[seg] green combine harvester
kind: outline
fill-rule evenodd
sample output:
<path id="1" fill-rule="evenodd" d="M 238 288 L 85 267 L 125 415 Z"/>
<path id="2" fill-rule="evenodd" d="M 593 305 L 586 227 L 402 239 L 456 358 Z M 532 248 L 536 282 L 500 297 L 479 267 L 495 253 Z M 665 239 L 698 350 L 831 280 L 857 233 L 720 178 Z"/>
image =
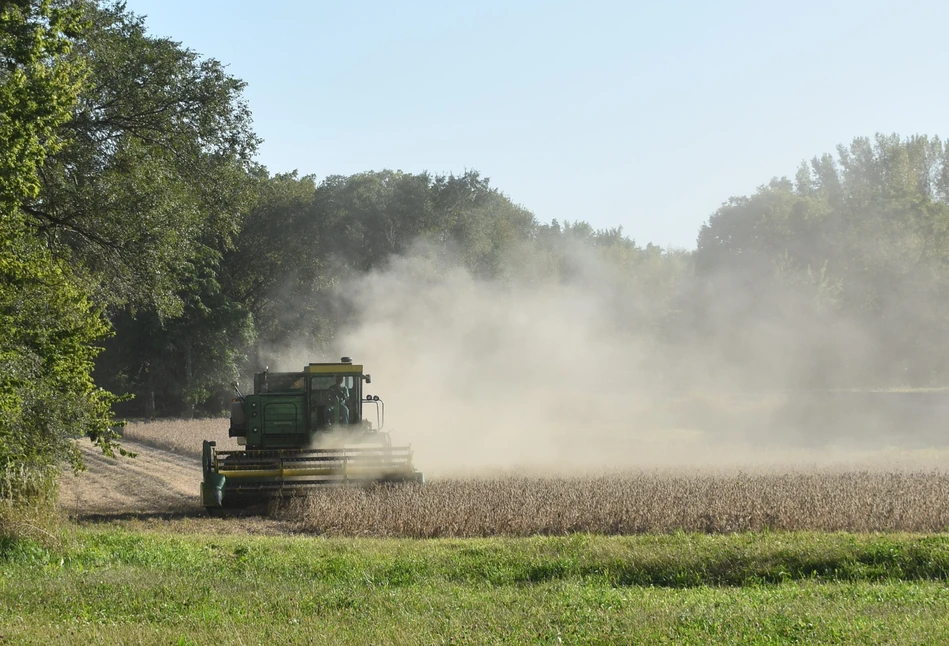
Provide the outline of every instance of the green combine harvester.
<path id="1" fill-rule="evenodd" d="M 357 485 L 375 482 L 424 482 L 423 474 L 413 468 L 411 447 L 392 447 L 388 433 L 384 433 L 384 405 L 378 396 L 364 395 L 363 384 L 371 384 L 371 377 L 346 356 L 338 363 L 313 363 L 296 373 L 261 372 L 254 376 L 254 394 L 242 394 L 235 384 L 236 396 L 232 403 L 229 436 L 236 438 L 242 450 L 219 450 L 213 441 L 203 441 L 203 478 L 200 501 L 212 514 L 225 507 L 240 507 L 281 495 L 298 493 L 314 487 Z M 372 408 L 375 425 L 363 415 Z"/>

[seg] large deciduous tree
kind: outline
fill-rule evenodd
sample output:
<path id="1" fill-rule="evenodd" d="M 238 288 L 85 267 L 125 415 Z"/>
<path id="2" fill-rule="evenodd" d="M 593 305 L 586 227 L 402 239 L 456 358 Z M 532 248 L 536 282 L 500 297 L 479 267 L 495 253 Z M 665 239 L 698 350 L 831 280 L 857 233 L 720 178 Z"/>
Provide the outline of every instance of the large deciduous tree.
<path id="1" fill-rule="evenodd" d="M 90 0 L 61 0 L 80 9 L 88 27 L 73 49 L 73 57 L 87 67 L 89 74 L 61 131 L 65 143 L 48 158 L 40 171 L 42 191 L 25 205 L 29 224 L 44 235 L 55 252 L 81 266 L 98 285 L 97 299 L 110 305 L 152 309 L 162 315 L 180 313 L 184 302 L 178 291 L 193 259 L 203 254 L 202 247 L 221 249 L 228 246 L 238 227 L 240 214 L 253 197 L 249 171 L 258 140 L 251 129 L 251 114 L 241 95 L 245 83 L 228 75 L 218 61 L 205 58 L 171 40 L 148 35 L 142 18 L 129 13 L 121 3 L 106 5 Z"/>
<path id="2" fill-rule="evenodd" d="M 48 158 L 66 146 L 60 130 L 69 117 L 84 78 L 84 65 L 70 56 L 71 43 L 80 31 L 76 12 L 51 8 L 50 3 L 34 0 L 0 2 L 0 482 L 4 483 L 0 495 L 5 501 L 32 500 L 52 493 L 58 466 L 65 459 L 78 466 L 78 454 L 71 439 L 86 433 L 110 453 L 113 449 L 109 407 L 112 397 L 94 385 L 91 375 L 92 362 L 98 350 L 91 344 L 108 330 L 100 310 L 88 296 L 87 285 L 62 256 L 57 256 L 31 226 L 21 207 L 36 201 L 39 190 L 39 170 Z"/>
<path id="3" fill-rule="evenodd" d="M 136 415 L 193 417 L 196 412 L 219 414 L 225 409 L 224 402 L 228 385 L 240 375 L 249 348 L 256 336 L 250 312 L 222 292 L 217 275 L 219 255 L 208 249 L 207 255 L 193 262 L 186 286 L 177 293 L 184 303 L 181 314 L 172 318 L 162 318 L 155 311 L 121 312 L 113 318 L 116 336 L 107 342 L 105 356 L 110 363 L 100 366 L 100 373 L 108 371 L 108 381 L 115 390 L 137 394 L 136 400 L 121 405 L 120 412 Z"/>
<path id="4" fill-rule="evenodd" d="M 944 143 L 937 138 L 878 136 L 874 139 L 859 138 L 837 150 L 837 156 L 824 155 L 799 168 L 794 182 L 787 179 L 773 180 L 752 196 L 733 199 L 716 212 L 699 233 L 696 268 L 707 289 L 694 300 L 703 311 L 706 338 L 720 343 L 753 364 L 769 356 L 775 358 L 773 372 L 796 373 L 802 383 L 840 387 L 941 385 L 949 376 L 949 221 L 949 157 Z"/>
<path id="5" fill-rule="evenodd" d="M 346 299 L 339 299 L 337 291 L 345 279 L 384 267 L 393 256 L 410 253 L 418 241 L 429 241 L 452 253 L 454 262 L 485 278 L 497 278 L 511 269 L 508 261 L 518 245 L 530 240 L 535 224 L 533 214 L 514 204 L 474 170 L 459 176 L 435 176 L 387 170 L 329 177 L 317 185 L 312 178 L 287 174 L 261 179 L 259 200 L 246 219 L 234 250 L 226 254 L 222 276 L 224 291 L 235 301 L 245 303 L 253 314 L 259 338 L 258 363 L 266 363 L 265 354 L 281 355 L 296 347 L 312 354 L 324 351 L 333 340 L 337 328 L 348 320 Z"/>
<path id="6" fill-rule="evenodd" d="M 90 0 L 61 0 L 81 12 L 88 25 L 72 54 L 88 68 L 88 77 L 61 131 L 66 143 L 47 159 L 40 172 L 41 192 L 26 204 L 27 222 L 59 257 L 69 258 L 93 287 L 96 303 L 106 306 L 118 332 L 99 361 L 99 379 L 110 389 L 135 395 L 146 413 L 187 413 L 222 381 L 234 380 L 252 329 L 244 307 L 222 296 L 216 282 L 217 264 L 239 229 L 242 215 L 253 201 L 255 185 L 253 156 L 259 141 L 251 129 L 251 115 L 242 95 L 245 83 L 227 74 L 222 63 L 202 56 L 172 40 L 148 34 L 143 19 L 128 12 L 123 3 L 107 4 Z"/>

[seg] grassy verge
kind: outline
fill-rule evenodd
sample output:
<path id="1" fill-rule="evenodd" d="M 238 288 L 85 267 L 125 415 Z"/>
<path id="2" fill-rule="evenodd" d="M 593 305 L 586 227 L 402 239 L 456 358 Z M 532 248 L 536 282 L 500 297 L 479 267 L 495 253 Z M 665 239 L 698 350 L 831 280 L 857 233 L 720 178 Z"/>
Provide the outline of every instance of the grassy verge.
<path id="1" fill-rule="evenodd" d="M 840 643 L 933 643 L 949 641 L 949 588 L 949 536 L 778 533 L 713 536 L 684 534 L 629 537 L 568 536 L 563 538 L 403 540 L 190 536 L 76 528 L 53 551 L 29 542 L 8 543 L 0 551 L 0 637 L 13 643 L 162 643 L 179 644 L 246 643 L 629 643 L 645 641 L 679 643 L 783 643 L 789 641 Z"/>

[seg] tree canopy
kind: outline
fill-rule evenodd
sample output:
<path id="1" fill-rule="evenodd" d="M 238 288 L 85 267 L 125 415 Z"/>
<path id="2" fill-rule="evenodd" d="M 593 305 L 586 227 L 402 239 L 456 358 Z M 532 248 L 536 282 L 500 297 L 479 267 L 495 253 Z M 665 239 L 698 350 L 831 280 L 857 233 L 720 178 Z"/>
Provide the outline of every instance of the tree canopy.
<path id="1" fill-rule="evenodd" d="M 127 12 L 122 4 L 104 5 L 87 0 L 73 3 L 86 21 L 82 35 L 72 48 L 71 59 L 81 63 L 88 72 L 60 132 L 63 142 L 40 169 L 41 193 L 24 205 L 30 226 L 44 236 L 57 254 L 72 259 L 98 284 L 97 299 L 110 305 L 153 308 L 162 315 L 179 313 L 184 303 L 176 291 L 191 276 L 191 262 L 207 253 L 202 249 L 227 247 L 239 227 L 240 215 L 252 196 L 249 172 L 258 141 L 252 130 L 250 112 L 242 97 L 244 83 L 226 74 L 221 62 L 207 59 L 173 41 L 148 35 L 143 19 Z"/>
<path id="2" fill-rule="evenodd" d="M 794 351 L 812 355 L 812 369 L 799 376 L 813 384 L 817 373 L 836 386 L 932 385 L 949 380 L 946 350 L 949 316 L 946 297 L 949 286 L 949 163 L 947 146 L 939 138 L 877 135 L 874 139 L 861 138 L 837 149 L 837 156 L 822 155 L 801 166 L 794 179 L 774 179 L 751 196 L 731 199 L 714 214 L 700 231 L 695 258 L 698 277 L 716 286 L 704 306 L 709 319 L 734 331 L 735 341 L 751 353 L 746 323 L 767 316 L 787 332 L 781 338 L 793 340 Z M 804 334 L 788 322 L 806 321 L 810 333 Z M 774 355 L 778 348 L 755 348 L 755 352 Z"/>
<path id="3" fill-rule="evenodd" d="M 51 8 L 50 3 L 21 1 L 0 4 L 0 158 L 0 473 L 5 484 L 4 501 L 48 495 L 59 463 L 65 459 L 78 466 L 78 453 L 69 438 L 87 434 L 111 452 L 113 438 L 109 431 L 111 395 L 96 387 L 91 376 L 92 362 L 98 350 L 91 344 L 106 332 L 106 323 L 85 289 L 87 284 L 29 228 L 22 207 L 38 197 L 40 172 L 48 157 L 65 145 L 60 130 L 69 117 L 86 69 L 70 57 L 71 43 L 81 24 L 75 12 Z"/>

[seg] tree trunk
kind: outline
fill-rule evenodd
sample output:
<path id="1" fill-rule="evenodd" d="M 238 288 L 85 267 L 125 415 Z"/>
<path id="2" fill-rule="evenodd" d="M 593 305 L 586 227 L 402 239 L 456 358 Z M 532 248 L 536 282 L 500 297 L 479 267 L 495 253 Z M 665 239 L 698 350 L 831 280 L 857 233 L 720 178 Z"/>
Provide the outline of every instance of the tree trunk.
<path id="1" fill-rule="evenodd" d="M 194 415 L 193 386 L 193 376 L 192 345 L 189 339 L 184 339 L 184 351 L 185 385 L 183 401 L 183 416 L 187 419 L 192 419 Z"/>
<path id="2" fill-rule="evenodd" d="M 155 395 L 153 375 L 149 365 L 146 369 L 146 375 L 145 412 L 145 417 L 148 419 L 152 419 L 156 416 L 155 403 Z"/>

